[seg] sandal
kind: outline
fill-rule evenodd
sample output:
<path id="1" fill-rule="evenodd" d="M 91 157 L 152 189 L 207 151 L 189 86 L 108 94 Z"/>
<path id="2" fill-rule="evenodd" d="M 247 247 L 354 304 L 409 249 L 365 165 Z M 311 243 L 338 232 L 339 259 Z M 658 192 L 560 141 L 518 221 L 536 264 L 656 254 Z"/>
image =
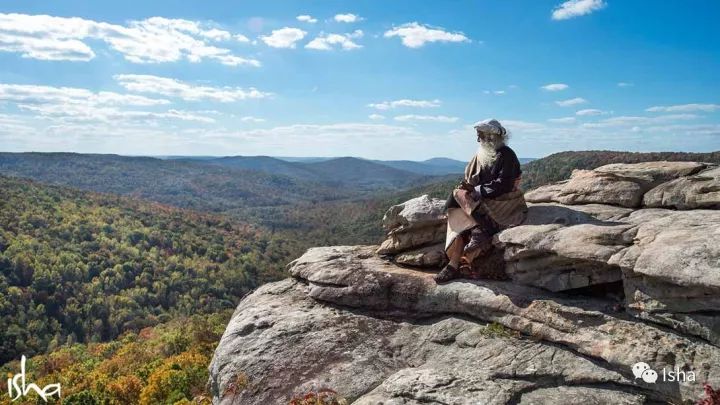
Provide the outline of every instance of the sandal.
<path id="1" fill-rule="evenodd" d="M 435 281 L 439 284 L 446 283 L 450 281 L 461 277 L 461 273 L 452 265 L 448 264 L 445 268 L 433 277 Z"/>

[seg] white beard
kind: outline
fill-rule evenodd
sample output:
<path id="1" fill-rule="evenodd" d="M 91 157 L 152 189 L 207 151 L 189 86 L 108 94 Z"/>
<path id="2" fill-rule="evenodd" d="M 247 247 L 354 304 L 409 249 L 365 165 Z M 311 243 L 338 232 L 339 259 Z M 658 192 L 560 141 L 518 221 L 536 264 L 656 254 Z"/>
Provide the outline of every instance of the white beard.
<path id="1" fill-rule="evenodd" d="M 495 145 L 490 143 L 482 142 L 478 148 L 476 153 L 477 159 L 477 163 L 479 168 L 483 168 L 488 167 L 494 163 L 496 159 L 497 155 Z"/>

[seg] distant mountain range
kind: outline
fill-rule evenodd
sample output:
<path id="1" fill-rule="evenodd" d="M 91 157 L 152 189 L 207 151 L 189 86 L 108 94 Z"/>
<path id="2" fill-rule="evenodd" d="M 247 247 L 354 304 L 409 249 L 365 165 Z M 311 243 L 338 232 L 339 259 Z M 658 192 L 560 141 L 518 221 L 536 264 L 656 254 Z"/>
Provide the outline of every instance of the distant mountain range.
<path id="1" fill-rule="evenodd" d="M 367 163 L 372 163 L 411 173 L 434 176 L 463 173 L 466 163 L 453 159 L 440 157 L 422 161 L 400 160 L 373 160 L 350 157 L 281 157 L 259 156 L 234 156 L 222 157 L 200 156 L 163 156 L 162 159 L 190 161 L 200 161 L 208 163 L 260 171 L 268 173 L 279 174 L 306 179 L 319 180 L 333 175 L 325 169 L 344 166 L 350 169 L 357 169 L 367 175 L 377 175 L 381 177 L 392 176 L 392 172 L 385 171 Z M 522 164 L 536 159 L 530 158 L 519 158 Z M 354 176 L 356 181 L 363 180 L 360 175 Z"/>

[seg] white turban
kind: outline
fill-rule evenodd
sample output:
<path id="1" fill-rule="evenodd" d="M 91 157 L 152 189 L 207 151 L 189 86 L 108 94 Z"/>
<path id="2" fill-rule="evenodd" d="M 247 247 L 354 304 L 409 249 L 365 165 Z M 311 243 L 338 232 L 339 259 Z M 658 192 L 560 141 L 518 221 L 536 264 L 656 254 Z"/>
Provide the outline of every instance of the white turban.
<path id="1" fill-rule="evenodd" d="M 480 121 L 474 124 L 474 128 L 479 132 L 486 134 L 489 134 L 501 136 L 505 136 L 506 132 L 507 132 L 505 128 L 495 119 L 485 119 L 487 120 Z"/>

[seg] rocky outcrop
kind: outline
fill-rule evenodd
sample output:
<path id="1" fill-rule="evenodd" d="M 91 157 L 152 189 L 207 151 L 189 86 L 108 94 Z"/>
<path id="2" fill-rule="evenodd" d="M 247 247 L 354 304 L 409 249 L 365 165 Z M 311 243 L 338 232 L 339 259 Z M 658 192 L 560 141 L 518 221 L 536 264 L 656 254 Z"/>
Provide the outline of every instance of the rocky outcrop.
<path id="1" fill-rule="evenodd" d="M 383 228 L 387 233 L 387 238 L 377 250 L 378 254 L 393 258 L 396 263 L 411 266 L 430 268 L 442 267 L 446 260 L 444 245 L 446 234 L 446 224 L 447 218 L 443 200 L 430 198 L 427 194 L 391 207 L 383 217 Z"/>
<path id="2" fill-rule="evenodd" d="M 693 162 L 646 162 L 634 164 L 613 164 L 602 166 L 593 170 L 575 170 L 569 180 L 562 182 L 540 187 L 527 193 L 525 198 L 530 202 L 557 202 L 568 205 L 598 203 L 615 205 L 633 208 L 639 207 L 643 201 L 643 197 L 647 192 L 661 184 L 693 175 L 710 166 L 708 164 Z M 658 203 L 657 199 L 653 199 L 653 203 Z M 653 205 L 664 207 L 666 205 Z"/>
<path id="3" fill-rule="evenodd" d="M 423 196 L 391 208 L 383 221 L 389 238 L 380 246 L 342 246 L 311 249 L 289 265 L 290 279 L 264 286 L 240 303 L 217 349 L 211 367 L 211 386 L 216 404 L 248 404 L 287 403 L 293 395 L 325 388 L 333 389 L 353 404 L 459 404 L 694 403 L 703 393 L 702 383 L 720 387 L 720 242 L 720 213 L 711 202 L 716 169 L 700 163 L 653 162 L 639 165 L 612 165 L 576 175 L 575 195 L 567 192 L 573 179 L 528 194 L 542 195 L 545 202 L 530 203 L 527 222 L 498 234 L 493 242 L 511 281 L 461 280 L 438 286 L 431 277 L 444 260 L 442 252 L 445 222 L 442 201 Z M 659 374 L 657 382 L 647 382 L 633 373 L 634 364 L 644 362 Z M 602 179 L 612 192 L 576 185 L 591 177 Z M 639 186 L 627 195 L 614 188 L 626 181 Z M 692 190 L 673 184 L 683 181 L 706 184 Z M 670 380 L 669 371 L 685 373 L 686 381 Z"/>

